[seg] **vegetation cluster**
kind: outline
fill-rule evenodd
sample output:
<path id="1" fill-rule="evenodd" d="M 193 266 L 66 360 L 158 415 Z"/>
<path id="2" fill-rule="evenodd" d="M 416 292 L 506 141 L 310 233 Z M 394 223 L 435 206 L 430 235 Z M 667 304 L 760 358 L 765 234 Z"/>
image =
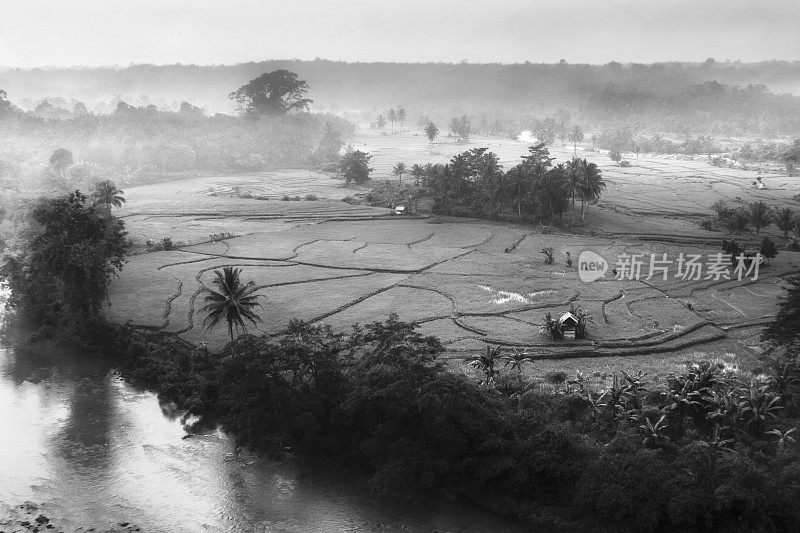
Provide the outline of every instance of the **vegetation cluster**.
<path id="1" fill-rule="evenodd" d="M 497 155 L 485 148 L 474 148 L 456 155 L 446 164 L 413 164 L 408 171 L 414 179 L 414 185 L 379 185 L 371 191 L 370 198 L 383 200 L 387 198 L 402 199 L 414 206 L 423 195 L 433 198 L 433 211 L 441 214 L 495 219 L 508 218 L 554 224 L 563 222 L 563 214 L 572 206 L 573 223 L 577 215 L 576 200 L 580 203 L 580 218 L 584 219 L 587 205 L 597 203 L 605 186 L 601 172 L 597 165 L 576 157 L 565 163 L 554 164 L 544 143 L 531 147 L 520 163 L 504 172 Z"/>
<path id="2" fill-rule="evenodd" d="M 5 98 L 5 106 L 0 107 L 0 135 L 5 140 L 0 148 L 0 185 L 7 189 L 30 188 L 34 183 L 49 191 L 67 192 L 78 188 L 86 190 L 102 179 L 111 179 L 123 187 L 206 172 L 237 171 L 261 171 L 273 168 L 306 166 L 322 168 L 338 160 L 343 136 L 354 133 L 355 125 L 335 115 L 305 112 L 302 80 L 288 81 L 278 89 L 292 92 L 272 96 L 265 84 L 278 84 L 284 81 L 264 79 L 277 73 L 268 73 L 246 84 L 232 95 L 239 103 L 241 116 L 218 114 L 209 117 L 199 108 L 183 101 L 178 111 L 166 111 L 153 105 L 135 106 L 119 100 L 112 112 L 105 114 L 88 112 L 80 102 L 74 104 L 74 108 L 55 115 L 42 109 L 24 112 Z"/>
<path id="3" fill-rule="evenodd" d="M 54 330 L 79 332 L 103 322 L 102 307 L 107 297 L 110 279 L 124 267 L 126 251 L 125 230 L 124 222 L 113 215 L 111 209 L 124 203 L 124 197 L 112 182 L 105 181 L 98 184 L 90 198 L 77 190 L 64 197 L 46 198 L 21 202 L 11 222 L 15 225 L 15 232 L 6 243 L 0 277 L 9 284 L 11 294 L 6 307 L 18 313 L 20 319 Z"/>
<path id="4" fill-rule="evenodd" d="M 798 336 L 786 322 L 767 336 L 777 349 L 760 379 L 746 380 L 717 364 L 696 362 L 661 386 L 648 383 L 645 375 L 620 374 L 609 389 L 595 390 L 587 377 L 580 374 L 551 393 L 525 381 L 521 367 L 536 360 L 522 351 L 503 356 L 501 349 L 488 349 L 478 367 L 488 379 L 479 382 L 447 369 L 440 357 L 443 349 L 437 338 L 420 335 L 415 326 L 392 317 L 343 334 L 297 321 L 276 338 L 242 335 L 216 355 L 138 333 L 130 334 L 126 354 L 126 374 L 138 384 L 158 390 L 164 398 L 222 425 L 244 443 L 277 454 L 290 450 L 303 456 L 362 472 L 373 495 L 410 500 L 429 497 L 465 498 L 494 511 L 526 520 L 530 524 L 570 527 L 591 522 L 599 529 L 650 531 L 680 528 L 722 530 L 730 528 L 792 530 L 800 526 L 796 502 L 800 489 L 800 454 L 796 441 L 800 372 L 797 359 Z M 781 309 L 783 320 L 797 319 L 800 278 L 795 278 Z M 503 362 L 513 373 L 504 375 L 498 368 Z"/>

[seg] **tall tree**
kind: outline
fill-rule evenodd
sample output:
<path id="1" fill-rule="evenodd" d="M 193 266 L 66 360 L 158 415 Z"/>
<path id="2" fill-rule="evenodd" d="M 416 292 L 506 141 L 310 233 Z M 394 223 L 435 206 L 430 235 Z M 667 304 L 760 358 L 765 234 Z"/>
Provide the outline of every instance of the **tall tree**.
<path id="1" fill-rule="evenodd" d="M 596 203 L 607 184 L 603 180 L 601 172 L 595 163 L 589 163 L 586 159 L 582 159 L 580 163 L 581 181 L 580 191 L 581 197 L 581 221 L 585 222 L 585 208 L 588 203 Z"/>
<path id="2" fill-rule="evenodd" d="M 768 206 L 762 201 L 754 202 L 749 204 L 750 216 L 750 222 L 754 227 L 756 231 L 756 236 L 758 237 L 761 229 L 769 225 L 772 220 L 772 215 Z"/>
<path id="3" fill-rule="evenodd" d="M 336 130 L 330 122 L 326 122 L 322 134 L 319 146 L 319 151 L 325 159 L 327 161 L 334 161 L 338 158 L 340 149 L 343 145 L 342 137 L 340 132 Z"/>
<path id="4" fill-rule="evenodd" d="M 378 129 L 382 132 L 383 130 L 386 126 L 386 120 L 383 115 L 378 115 L 376 122 L 376 125 Z"/>
<path id="5" fill-rule="evenodd" d="M 390 122 L 391 123 L 393 132 L 394 132 L 394 124 L 397 119 L 397 114 L 393 107 L 387 114 L 387 117 Z"/>
<path id="6" fill-rule="evenodd" d="M 793 228 L 798 221 L 796 220 L 794 212 L 791 208 L 787 207 L 775 209 L 775 224 L 783 233 L 785 239 L 788 239 L 788 234 Z"/>
<path id="7" fill-rule="evenodd" d="M 252 280 L 243 284 L 240 277 L 241 268 L 224 267 L 222 271 L 214 270 L 215 277 L 211 282 L 217 289 L 205 288 L 203 292 L 205 305 L 200 311 L 207 313 L 203 323 L 206 330 L 212 330 L 223 318 L 226 320 L 231 341 L 234 341 L 234 329 L 240 329 L 246 334 L 245 319 L 256 326 L 260 318 L 255 312 L 255 308 L 262 306 L 257 300 L 258 296 L 254 293 L 259 289 Z"/>
<path id="8" fill-rule="evenodd" d="M 581 160 L 574 156 L 573 159 L 565 164 L 565 172 L 567 184 L 571 198 L 573 220 L 573 224 L 575 224 L 575 214 L 576 216 L 575 201 L 576 195 L 580 196 L 583 177 Z"/>
<path id="9" fill-rule="evenodd" d="M 12 305 L 24 311 L 35 321 L 62 321 L 79 325 L 98 317 L 102 304 L 106 300 L 109 281 L 123 267 L 125 260 L 124 223 L 115 217 L 101 212 L 86 202 L 86 196 L 76 191 L 65 197 L 40 200 L 31 211 L 32 230 L 25 233 L 33 236 L 24 240 L 21 253 L 7 261 L 3 268 L 3 277 L 9 279 L 12 291 Z"/>
<path id="10" fill-rule="evenodd" d="M 429 148 L 432 148 L 432 144 L 434 140 L 438 137 L 439 133 L 439 128 L 433 122 L 429 122 L 424 129 L 425 134 L 429 141 Z"/>
<path id="11" fill-rule="evenodd" d="M 554 223 L 556 216 L 560 220 L 568 205 L 568 185 L 565 176 L 566 172 L 563 164 L 558 164 L 543 174 L 537 181 L 535 187 L 535 197 L 538 209 L 539 216 L 550 224 Z"/>
<path id="12" fill-rule="evenodd" d="M 584 133 L 582 129 L 579 125 L 575 125 L 571 130 L 569 134 L 569 141 L 573 143 L 574 153 L 575 157 L 577 153 L 577 143 L 584 141 Z"/>
<path id="13" fill-rule="evenodd" d="M 72 153 L 70 150 L 63 148 L 58 148 L 50 155 L 49 162 L 50 166 L 57 171 L 62 172 L 66 171 L 66 169 L 74 164 L 74 158 Z"/>
<path id="14" fill-rule="evenodd" d="M 426 169 L 419 164 L 413 164 L 410 170 L 411 175 L 415 178 L 415 185 L 419 186 L 421 178 L 426 175 Z"/>
<path id="15" fill-rule="evenodd" d="M 400 106 L 398 110 L 397 117 L 397 118 L 401 125 L 402 129 L 407 118 L 407 113 L 406 109 L 402 106 Z"/>
<path id="16" fill-rule="evenodd" d="M 123 191 L 117 188 L 113 181 L 109 180 L 105 180 L 96 184 L 95 188 L 92 194 L 93 204 L 96 205 L 104 205 L 113 206 L 118 208 L 122 207 L 122 204 L 126 201 L 123 195 Z"/>
<path id="17" fill-rule="evenodd" d="M 518 165 L 506 171 L 505 180 L 505 195 L 512 207 L 515 207 L 517 211 L 517 218 L 521 219 L 523 214 L 523 210 L 527 210 L 527 208 L 530 204 L 529 194 L 531 182 L 529 176 L 524 170 L 523 165 Z"/>
<path id="18" fill-rule="evenodd" d="M 552 117 L 548 117 L 543 120 L 534 120 L 534 122 L 531 129 L 539 142 L 545 145 L 552 145 L 559 133 L 561 128 L 558 121 Z"/>
<path id="19" fill-rule="evenodd" d="M 459 142 L 465 143 L 469 141 L 471 132 L 471 122 L 469 116 L 465 115 L 452 118 L 449 124 L 450 130 Z"/>
<path id="20" fill-rule="evenodd" d="M 367 153 L 349 147 L 340 160 L 340 169 L 347 183 L 352 181 L 358 184 L 364 183 L 369 180 L 369 173 L 374 169 L 368 166 L 372 157 Z"/>
<path id="21" fill-rule="evenodd" d="M 402 176 L 406 171 L 406 167 L 405 163 L 401 162 L 399 162 L 394 166 L 392 171 L 393 175 L 398 176 L 399 181 L 402 181 Z"/>
<path id="22" fill-rule="evenodd" d="M 248 116 L 259 116 L 284 114 L 292 110 L 306 110 L 313 100 L 304 97 L 309 89 L 307 82 L 298 79 L 297 73 L 282 69 L 263 74 L 242 86 L 236 91 L 230 93 L 229 97 L 238 102 L 241 113 Z"/>

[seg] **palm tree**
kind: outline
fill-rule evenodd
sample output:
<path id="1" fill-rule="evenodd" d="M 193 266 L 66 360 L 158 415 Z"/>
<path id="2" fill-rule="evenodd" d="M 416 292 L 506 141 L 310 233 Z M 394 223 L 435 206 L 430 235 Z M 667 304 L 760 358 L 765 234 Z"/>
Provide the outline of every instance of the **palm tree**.
<path id="1" fill-rule="evenodd" d="M 396 111 L 392 108 L 393 109 L 390 109 L 387 115 L 387 117 L 391 123 L 393 132 L 394 132 L 394 124 L 396 119 L 397 121 L 397 115 Z"/>
<path id="2" fill-rule="evenodd" d="M 444 165 L 436 165 L 432 170 L 432 183 L 435 194 L 435 198 L 443 204 L 445 214 L 449 212 L 449 201 L 453 191 L 453 179 L 451 175 L 451 167 L 448 163 Z"/>
<path id="3" fill-rule="evenodd" d="M 529 198 L 531 181 L 523 165 L 518 165 L 508 170 L 505 176 L 505 186 L 506 190 L 505 197 L 509 199 L 512 206 L 516 207 L 518 212 L 518 219 L 522 219 L 522 214 L 523 206 L 527 206 L 531 204 Z"/>
<path id="4" fill-rule="evenodd" d="M 567 183 L 571 197 L 573 219 L 572 223 L 575 224 L 575 201 L 576 193 L 581 194 L 581 187 L 583 179 L 582 172 L 582 164 L 580 158 L 574 157 L 573 159 L 565 164 L 565 168 L 567 179 Z"/>
<path id="5" fill-rule="evenodd" d="M 487 344 L 484 354 L 473 356 L 468 362 L 469 365 L 483 372 L 486 377 L 485 384 L 492 384 L 494 381 L 494 377 L 497 373 L 496 366 L 500 359 L 503 351 L 503 348 L 499 345 L 493 348 Z"/>
<path id="6" fill-rule="evenodd" d="M 750 221 L 755 228 L 757 238 L 759 235 L 761 228 L 769 225 L 772 220 L 772 215 L 768 206 L 763 201 L 760 201 L 749 204 L 750 214 Z"/>
<path id="7" fill-rule="evenodd" d="M 222 271 L 214 270 L 215 277 L 211 282 L 216 286 L 217 290 L 206 288 L 202 292 L 206 294 L 204 301 L 206 305 L 199 311 L 208 313 L 203 323 L 206 330 L 211 330 L 224 318 L 228 324 L 228 330 L 232 342 L 234 339 L 234 325 L 237 330 L 241 327 L 242 331 L 246 333 L 245 319 L 255 325 L 261 319 L 254 312 L 254 307 L 262 307 L 256 299 L 260 296 L 254 294 L 258 288 L 252 280 L 243 285 L 240 279 L 241 268 L 224 267 Z"/>
<path id="8" fill-rule="evenodd" d="M 376 121 L 376 125 L 378 129 L 382 132 L 383 130 L 386 126 L 386 121 L 383 115 L 379 115 Z"/>
<path id="9" fill-rule="evenodd" d="M 513 347 L 513 353 L 508 355 L 502 356 L 502 359 L 506 361 L 505 366 L 511 365 L 511 369 L 512 371 L 516 369 L 519 383 L 522 383 L 522 365 L 525 363 L 532 363 L 533 359 L 527 350 L 520 351 Z"/>
<path id="10" fill-rule="evenodd" d="M 775 224 L 783 233 L 785 239 L 788 239 L 788 234 L 793 228 L 797 222 L 795 218 L 794 211 L 788 207 L 780 209 L 775 209 Z"/>
<path id="11" fill-rule="evenodd" d="M 103 204 L 120 208 L 126 201 L 123 195 L 123 191 L 118 189 L 114 183 L 110 179 L 98 182 L 92 195 L 94 199 L 94 205 L 101 205 Z"/>
<path id="12" fill-rule="evenodd" d="M 577 143 L 584 141 L 584 132 L 580 126 L 576 125 L 572 129 L 569 134 L 569 141 L 573 143 L 574 151 L 575 156 L 577 152 Z"/>
<path id="13" fill-rule="evenodd" d="M 397 118 L 400 123 L 402 128 L 404 127 L 404 123 L 407 118 L 407 113 L 404 107 L 400 106 L 397 113 Z"/>
<path id="14" fill-rule="evenodd" d="M 581 221 L 585 222 L 585 208 L 586 204 L 597 201 L 606 185 L 604 181 L 600 170 L 595 163 L 588 163 L 586 159 L 582 159 L 580 165 L 582 178 L 581 189 L 581 200 L 582 204 L 581 213 Z"/>
<path id="15" fill-rule="evenodd" d="M 558 165 L 546 171 L 537 181 L 535 189 L 535 197 L 540 211 L 540 215 L 543 219 L 547 220 L 548 224 L 553 224 L 556 216 L 561 220 L 564 211 L 569 206 L 567 184 L 565 180 L 565 170 L 563 164 Z"/>
<path id="16" fill-rule="evenodd" d="M 402 175 L 406 170 L 406 165 L 402 162 L 398 162 L 394 167 L 392 171 L 393 175 L 398 176 L 400 182 L 401 180 L 402 182 Z"/>
<path id="17" fill-rule="evenodd" d="M 431 149 L 433 140 L 438 137 L 439 133 L 439 128 L 431 121 L 424 129 L 425 134 L 429 141 Z"/>
<path id="18" fill-rule="evenodd" d="M 422 177 L 426 175 L 426 170 L 419 164 L 413 164 L 410 171 L 411 175 L 415 178 L 415 184 L 418 186 Z"/>

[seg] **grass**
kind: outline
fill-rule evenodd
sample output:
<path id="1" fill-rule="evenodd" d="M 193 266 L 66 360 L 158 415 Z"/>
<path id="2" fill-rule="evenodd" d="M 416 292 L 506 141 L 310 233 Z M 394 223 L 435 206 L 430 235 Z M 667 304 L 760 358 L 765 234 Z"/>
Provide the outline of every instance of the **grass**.
<path id="1" fill-rule="evenodd" d="M 537 328 L 546 312 L 561 313 L 571 300 L 591 312 L 590 340 L 630 339 L 632 348 L 652 333 L 656 342 L 704 320 L 734 329 L 724 341 L 702 342 L 698 348 L 720 357 L 729 352 L 744 356 L 756 342 L 759 328 L 738 327 L 762 323 L 775 311 L 775 298 L 780 292 L 778 276 L 799 268 L 800 254 L 782 252 L 756 284 L 675 281 L 673 265 L 669 280 L 580 282 L 576 267 L 564 265 L 566 250 L 577 260 L 580 252 L 591 248 L 613 262 L 620 253 L 668 253 L 674 260 L 679 253 L 716 253 L 723 235 L 701 230 L 685 216 L 706 210 L 718 199 L 752 195 L 774 206 L 800 192 L 797 182 L 754 192 L 747 188 L 752 172 L 715 168 L 701 160 L 641 156 L 639 165 L 624 169 L 613 165 L 602 153 L 581 153 L 600 164 L 609 183 L 600 205 L 588 208 L 587 223 L 572 234 L 559 230 L 548 234 L 533 226 L 440 217 L 430 220 L 385 218 L 387 209 L 348 205 L 340 199 L 367 191 L 326 175 L 302 170 L 201 178 L 129 188 L 122 213 L 134 240 L 170 238 L 183 243 L 225 232 L 242 236 L 184 248 L 190 253 L 150 254 L 132 257 L 119 279 L 112 284 L 111 319 L 160 326 L 169 299 L 169 332 L 188 330 L 181 336 L 193 342 L 224 343 L 224 335 L 200 331 L 201 316 L 190 319 L 192 297 L 201 287 L 196 278 L 202 269 L 225 264 L 244 266 L 244 277 L 267 287 L 262 330 L 277 333 L 292 316 L 309 320 L 322 317 L 336 327 L 382 318 L 395 311 L 403 319 L 424 321 L 424 329 L 442 337 L 452 352 L 482 349 L 485 338 L 548 347 Z M 431 153 L 426 139 L 409 134 L 374 136 L 369 134 L 355 139 L 374 155 L 375 178 L 381 179 L 396 162 L 443 162 L 458 151 L 488 145 L 507 167 L 517 162 L 528 145 L 507 139 L 478 139 L 468 145 L 436 143 Z M 645 356 L 655 367 L 682 363 L 681 339 L 664 343 L 663 348 L 680 350 L 680 354 Z M 684 340 L 701 341 L 722 330 L 707 328 L 687 335 Z M 545 266 L 539 251 L 549 245 L 555 249 L 555 264 Z M 355 271 L 372 272 L 369 276 L 318 282 L 320 277 L 347 276 Z M 571 157 L 571 147 L 554 146 L 551 153 L 560 160 Z M 617 364 L 612 356 L 597 360 L 596 365 Z M 319 199 L 282 202 L 283 196 Z M 656 235 L 661 241 L 642 240 L 641 235 Z M 173 262 L 202 260 L 161 268 Z"/>

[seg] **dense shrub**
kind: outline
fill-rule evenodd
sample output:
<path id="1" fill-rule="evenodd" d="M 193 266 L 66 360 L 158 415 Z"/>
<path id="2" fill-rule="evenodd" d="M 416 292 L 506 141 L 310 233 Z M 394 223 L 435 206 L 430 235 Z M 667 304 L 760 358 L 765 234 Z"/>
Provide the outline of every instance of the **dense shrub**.
<path id="1" fill-rule="evenodd" d="M 800 523 L 800 456 L 782 413 L 786 385 L 776 378 L 765 383 L 743 383 L 718 365 L 696 363 L 669 379 L 666 388 L 652 388 L 644 374 L 621 373 L 605 391 L 592 390 L 585 375 L 572 380 L 562 371 L 548 376 L 554 392 L 536 391 L 510 371 L 480 382 L 450 371 L 438 359 L 444 348 L 436 338 L 419 335 L 415 325 L 392 318 L 355 328 L 347 335 L 296 321 L 278 338 L 241 336 L 217 355 L 187 347 L 176 340 L 142 336 L 133 338 L 126 349 L 126 374 L 137 383 L 160 390 L 162 398 L 223 425 L 243 443 L 277 455 L 288 449 L 363 473 L 372 494 L 404 501 L 434 497 L 465 497 L 486 508 L 528 520 L 529 524 L 567 527 L 561 508 L 578 509 L 583 525 L 570 522 L 572 529 L 591 523 L 613 530 L 646 531 L 682 529 L 796 529 Z"/>
<path id="2" fill-rule="evenodd" d="M 650 531 L 658 529 L 666 517 L 664 503 L 668 501 L 670 495 L 668 481 L 676 472 L 653 450 L 640 449 L 634 444 L 630 444 L 619 449 L 610 448 L 597 457 L 585 470 L 576 487 L 574 502 L 577 507 L 589 516 L 598 517 L 614 525 L 615 529 L 633 531 Z"/>

